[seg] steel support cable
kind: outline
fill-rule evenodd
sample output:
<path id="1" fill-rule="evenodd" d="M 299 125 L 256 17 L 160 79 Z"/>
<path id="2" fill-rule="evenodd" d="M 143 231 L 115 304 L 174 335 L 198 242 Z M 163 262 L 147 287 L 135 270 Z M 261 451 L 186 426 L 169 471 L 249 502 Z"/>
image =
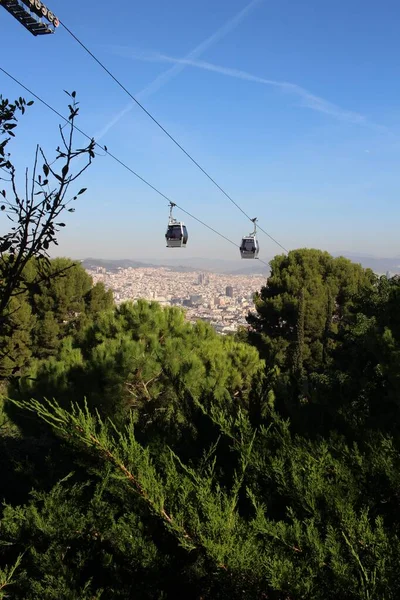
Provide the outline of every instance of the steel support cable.
<path id="1" fill-rule="evenodd" d="M 170 203 L 172 202 L 178 209 L 211 231 L 237 248 L 240 248 L 236 243 L 179 205 L 140 175 L 120 159 L 108 150 L 105 146 L 101 146 L 99 143 L 95 142 L 95 145 L 146 185 L 155 192 Z M 67 123 L 71 121 L 63 115 L 30 89 L 0 66 L 0 71 L 2 72 L 21 87 L 27 92 L 60 118 Z M 94 139 L 77 126 L 75 124 L 73 128 L 90 141 Z M 266 266 L 270 266 L 266 262 L 261 259 L 257 259 Z"/>
<path id="2" fill-rule="evenodd" d="M 91 57 L 114 81 L 139 107 L 168 137 L 190 160 L 224 195 L 229 201 L 235 205 L 246 218 L 252 221 L 252 219 L 241 207 L 217 182 L 193 157 L 176 139 L 145 107 L 113 74 L 93 53 L 61 20 L 60 23 L 63 27 L 71 36 Z M 258 224 L 258 229 L 264 233 L 267 237 L 287 253 L 289 252 L 283 245 L 260 226 Z"/>

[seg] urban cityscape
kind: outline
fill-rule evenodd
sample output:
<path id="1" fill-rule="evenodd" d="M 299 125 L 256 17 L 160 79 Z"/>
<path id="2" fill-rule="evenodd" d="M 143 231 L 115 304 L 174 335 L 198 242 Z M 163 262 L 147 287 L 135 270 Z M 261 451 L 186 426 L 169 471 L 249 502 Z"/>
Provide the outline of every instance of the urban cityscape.
<path id="1" fill-rule="evenodd" d="M 121 268 L 111 271 L 101 266 L 93 266 L 86 269 L 93 279 L 94 283 L 103 282 L 106 288 L 112 290 L 115 302 L 119 304 L 125 301 L 137 301 L 139 298 L 157 302 L 164 306 L 180 306 L 185 310 L 187 320 L 194 323 L 198 318 L 212 324 L 216 331 L 224 335 L 235 331 L 239 326 L 247 326 L 246 315 L 254 309 L 253 295 L 266 283 L 266 275 L 241 275 L 225 274 L 197 271 L 187 271 L 181 272 L 165 267 Z"/>

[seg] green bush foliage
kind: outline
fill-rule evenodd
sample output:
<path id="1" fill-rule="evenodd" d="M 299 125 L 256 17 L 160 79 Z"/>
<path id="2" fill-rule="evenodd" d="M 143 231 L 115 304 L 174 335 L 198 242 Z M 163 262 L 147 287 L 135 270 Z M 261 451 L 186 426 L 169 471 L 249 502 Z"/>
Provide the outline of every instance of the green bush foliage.
<path id="1" fill-rule="evenodd" d="M 205 323 L 188 324 L 180 310 L 142 301 L 112 307 L 105 291 L 93 288 L 83 273 L 71 270 L 70 281 L 23 299 L 31 313 L 25 344 L 29 356 L 18 380 L 9 381 L 8 398 L 0 418 L 0 446 L 4 476 L 1 488 L 4 502 L 0 524 L 0 593 L 21 600 L 52 598 L 83 599 L 202 599 L 347 600 L 398 599 L 400 548 L 398 505 L 400 478 L 399 396 L 400 280 L 380 277 L 344 259 L 335 259 L 320 251 L 304 249 L 273 260 L 271 277 L 256 298 L 256 314 L 248 316 L 253 328 L 236 336 L 219 336 Z"/>

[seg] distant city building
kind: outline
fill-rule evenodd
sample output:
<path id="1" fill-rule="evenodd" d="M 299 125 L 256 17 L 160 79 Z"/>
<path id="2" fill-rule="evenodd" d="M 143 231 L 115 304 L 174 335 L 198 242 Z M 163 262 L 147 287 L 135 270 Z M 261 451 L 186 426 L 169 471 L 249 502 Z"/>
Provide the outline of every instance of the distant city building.
<path id="1" fill-rule="evenodd" d="M 208 285 L 209 283 L 209 279 L 208 275 L 204 274 L 205 273 L 200 273 L 198 276 L 198 284 L 201 285 Z"/>
<path id="2" fill-rule="evenodd" d="M 198 305 L 203 303 L 203 297 L 200 295 L 191 295 L 190 297 L 190 301 L 191 305 Z"/>
<path id="3" fill-rule="evenodd" d="M 226 289 L 226 296 L 232 298 L 233 298 L 233 287 L 231 286 L 227 286 Z"/>

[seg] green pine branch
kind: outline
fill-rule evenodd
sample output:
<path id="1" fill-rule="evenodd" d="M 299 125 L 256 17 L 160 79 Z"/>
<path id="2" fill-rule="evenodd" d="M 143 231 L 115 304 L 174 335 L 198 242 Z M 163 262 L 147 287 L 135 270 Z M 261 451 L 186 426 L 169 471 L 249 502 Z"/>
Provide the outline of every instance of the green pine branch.
<path id="1" fill-rule="evenodd" d="M 6 588 L 15 583 L 14 576 L 21 563 L 24 554 L 20 554 L 17 559 L 13 566 L 9 567 L 6 566 L 4 569 L 0 569 L 0 600 L 9 597 Z"/>

